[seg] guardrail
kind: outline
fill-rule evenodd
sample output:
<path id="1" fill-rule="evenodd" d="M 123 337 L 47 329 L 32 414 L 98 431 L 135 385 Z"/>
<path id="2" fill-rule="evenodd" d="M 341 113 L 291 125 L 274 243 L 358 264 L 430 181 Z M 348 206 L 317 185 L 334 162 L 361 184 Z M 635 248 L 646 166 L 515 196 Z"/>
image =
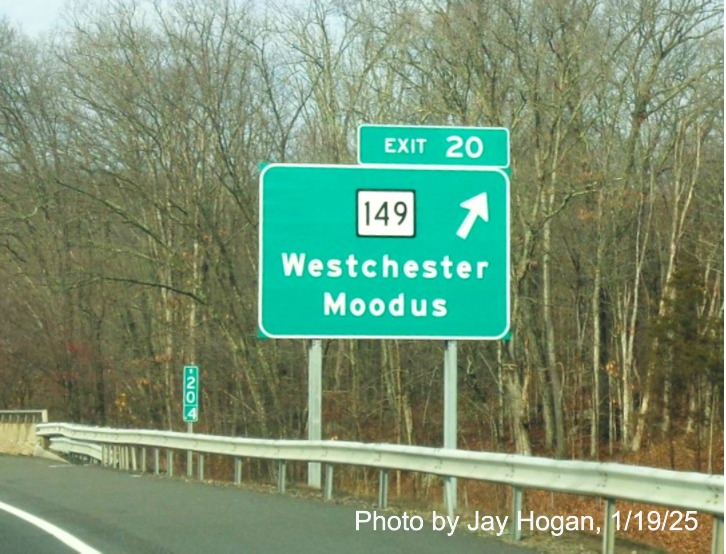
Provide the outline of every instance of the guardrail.
<path id="1" fill-rule="evenodd" d="M 127 469 L 147 471 L 147 448 L 153 448 L 154 473 L 160 472 L 160 451 L 166 450 L 167 474 L 172 475 L 174 451 L 198 452 L 198 478 L 203 479 L 205 454 L 220 454 L 234 457 L 234 483 L 240 483 L 242 458 L 260 458 L 278 461 L 278 489 L 284 493 L 286 463 L 292 461 L 325 463 L 324 497 L 332 498 L 333 467 L 337 464 L 379 468 L 379 506 L 387 507 L 388 470 L 400 470 L 486 481 L 510 485 L 514 488 L 511 522 L 515 522 L 522 509 L 522 492 L 528 488 L 579 495 L 599 497 L 605 500 L 603 553 L 614 552 L 615 523 L 614 514 L 616 500 L 623 500 L 708 513 L 714 517 L 713 554 L 723 553 L 724 476 L 675 471 L 612 463 L 557 460 L 518 455 L 409 446 L 338 441 L 277 440 L 254 439 L 146 430 L 127 430 L 91 427 L 60 423 L 37 424 L 36 434 L 43 437 L 64 437 L 72 440 L 68 445 L 98 444 L 101 450 L 83 448 L 103 464 Z M 515 525 L 511 530 L 512 539 L 521 539 L 521 530 Z"/>
<path id="2" fill-rule="evenodd" d="M 56 452 L 74 457 L 84 458 L 101 464 L 102 456 L 103 447 L 94 443 L 62 437 L 50 437 L 50 449 Z"/>

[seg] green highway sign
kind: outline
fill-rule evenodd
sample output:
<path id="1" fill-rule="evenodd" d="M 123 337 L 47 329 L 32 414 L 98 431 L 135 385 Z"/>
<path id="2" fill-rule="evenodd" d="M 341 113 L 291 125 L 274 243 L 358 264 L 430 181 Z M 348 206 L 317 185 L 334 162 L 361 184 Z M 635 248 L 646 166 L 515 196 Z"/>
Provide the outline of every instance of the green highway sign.
<path id="1" fill-rule="evenodd" d="M 389 338 L 434 339 L 500 339 L 509 330 L 509 179 L 500 169 L 338 165 L 274 164 L 264 167 L 260 179 L 259 309 L 258 320 L 261 333 L 271 338 Z"/>
<path id="2" fill-rule="evenodd" d="M 510 166 L 509 130 L 504 128 L 429 126 L 372 125 L 365 124 L 358 127 L 358 162 L 364 164 L 448 165 L 505 168 Z"/>
<path id="3" fill-rule="evenodd" d="M 184 366 L 183 371 L 183 420 L 186 422 L 194 422 L 198 421 L 199 403 L 199 370 L 197 366 Z"/>

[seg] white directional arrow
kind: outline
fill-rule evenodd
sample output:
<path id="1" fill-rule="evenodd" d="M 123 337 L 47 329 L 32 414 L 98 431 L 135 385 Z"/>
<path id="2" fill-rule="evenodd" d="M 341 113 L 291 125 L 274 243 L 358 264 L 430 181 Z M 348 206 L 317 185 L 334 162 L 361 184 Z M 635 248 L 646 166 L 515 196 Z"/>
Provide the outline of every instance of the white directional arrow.
<path id="1" fill-rule="evenodd" d="M 464 201 L 459 205 L 469 211 L 459 228 L 456 234 L 463 239 L 467 238 L 477 218 L 480 217 L 483 221 L 488 222 L 488 202 L 487 193 L 481 193 L 467 200 Z"/>

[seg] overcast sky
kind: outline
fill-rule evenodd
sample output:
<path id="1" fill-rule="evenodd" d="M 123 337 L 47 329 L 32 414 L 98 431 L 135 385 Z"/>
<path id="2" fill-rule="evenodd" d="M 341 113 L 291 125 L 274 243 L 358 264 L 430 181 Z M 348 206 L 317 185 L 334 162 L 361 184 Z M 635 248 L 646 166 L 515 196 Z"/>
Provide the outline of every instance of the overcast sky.
<path id="1" fill-rule="evenodd" d="M 14 25 L 19 25 L 25 34 L 34 37 L 53 28 L 57 21 L 62 7 L 65 3 L 65 0 L 0 0 L 0 17 L 5 17 Z"/>

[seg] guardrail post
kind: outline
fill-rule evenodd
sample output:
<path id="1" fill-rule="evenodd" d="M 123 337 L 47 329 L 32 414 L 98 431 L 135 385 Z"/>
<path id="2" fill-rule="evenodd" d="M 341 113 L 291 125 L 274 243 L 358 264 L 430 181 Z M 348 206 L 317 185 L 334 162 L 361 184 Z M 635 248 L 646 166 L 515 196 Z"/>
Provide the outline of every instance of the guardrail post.
<path id="1" fill-rule="evenodd" d="M 131 447 L 131 467 L 132 471 L 136 472 L 138 470 L 137 461 L 137 447 Z"/>
<path id="2" fill-rule="evenodd" d="M 187 477 L 192 479 L 193 473 L 193 452 L 191 451 L 187 451 L 186 462 Z"/>
<path id="3" fill-rule="evenodd" d="M 146 447 L 141 447 L 141 473 L 146 473 L 147 469 L 147 463 L 146 459 L 147 453 Z"/>
<path id="4" fill-rule="evenodd" d="M 712 550 L 712 554 L 724 554 L 724 521 L 723 517 L 714 516 L 713 519 Z"/>
<path id="5" fill-rule="evenodd" d="M 36 437 L 36 441 L 37 440 L 39 445 L 45 450 L 49 450 L 50 448 L 50 444 L 51 442 L 50 437 L 46 436 L 42 436 L 40 437 Z"/>
<path id="6" fill-rule="evenodd" d="M 284 495 L 286 488 L 286 460 L 278 460 L 278 492 Z"/>
<path id="7" fill-rule="evenodd" d="M 325 477 L 324 500 L 331 500 L 333 493 L 333 464 L 325 464 Z"/>
<path id="8" fill-rule="evenodd" d="M 447 515 L 453 519 L 456 508 L 457 500 L 457 480 L 455 477 L 445 476 L 443 479 L 444 502 Z"/>
<path id="9" fill-rule="evenodd" d="M 387 508 L 388 500 L 388 469 L 379 469 L 379 486 L 378 503 L 378 507 L 383 509 Z"/>
<path id="10" fill-rule="evenodd" d="M 160 471 L 160 453 L 159 448 L 154 448 L 154 473 L 155 475 L 159 475 Z"/>
<path id="11" fill-rule="evenodd" d="M 166 453 L 167 461 L 167 476 L 172 478 L 173 474 L 173 452 L 171 449 L 167 449 Z"/>
<path id="12" fill-rule="evenodd" d="M 518 486 L 512 486 L 512 499 L 511 526 L 510 535 L 513 541 L 518 541 L 522 539 L 522 531 L 520 525 L 519 525 L 521 513 L 523 508 L 523 489 Z"/>
<path id="13" fill-rule="evenodd" d="M 203 481 L 204 479 L 204 454 L 200 452 L 199 454 L 198 452 L 198 477 L 199 481 Z"/>
<path id="14" fill-rule="evenodd" d="M 602 550 L 603 554 L 614 554 L 615 538 L 615 524 L 614 520 L 615 508 L 615 500 L 607 497 L 605 511 L 604 532 Z"/>
<path id="15" fill-rule="evenodd" d="M 242 462 L 241 458 L 234 457 L 234 484 L 238 485 L 241 484 L 242 476 Z"/>

